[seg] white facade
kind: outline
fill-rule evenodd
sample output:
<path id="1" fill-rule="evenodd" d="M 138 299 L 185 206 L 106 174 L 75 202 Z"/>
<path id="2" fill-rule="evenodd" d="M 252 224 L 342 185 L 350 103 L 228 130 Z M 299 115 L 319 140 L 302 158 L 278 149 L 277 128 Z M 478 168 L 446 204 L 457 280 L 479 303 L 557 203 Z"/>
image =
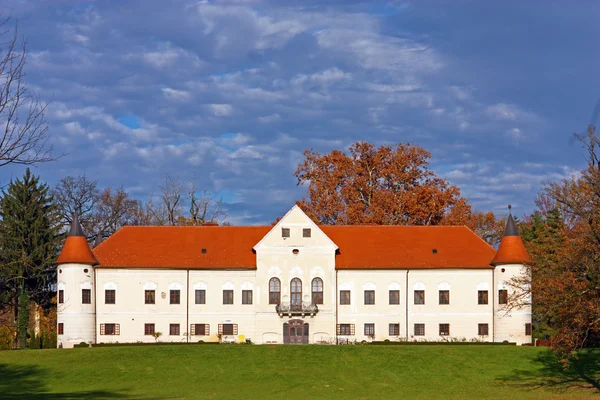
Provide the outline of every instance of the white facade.
<path id="1" fill-rule="evenodd" d="M 155 342 L 147 324 L 154 324 L 153 331 L 162 333 L 158 340 L 162 342 L 233 341 L 251 340 L 255 343 L 335 343 L 339 341 L 388 340 L 428 341 L 473 339 L 500 342 L 506 340 L 520 344 L 531 342 L 531 336 L 526 334 L 526 325 L 531 323 L 531 308 L 505 313 L 499 303 L 499 290 L 507 289 L 506 281 L 519 272 L 522 265 L 507 265 L 482 269 L 406 269 L 352 270 L 336 269 L 336 245 L 298 207 L 294 207 L 254 248 L 256 255 L 256 269 L 114 268 L 69 264 L 59 265 L 58 288 L 63 291 L 63 303 L 58 305 L 58 323 L 62 325 L 63 333 L 58 336 L 59 345 L 70 347 L 80 342 L 96 343 L 121 342 Z M 280 282 L 279 307 L 270 303 L 270 283 L 273 278 Z M 322 283 L 322 301 L 317 312 L 310 304 L 320 301 L 321 294 L 313 298 L 313 281 L 317 288 L 320 279 Z M 92 288 L 91 304 L 81 304 L 83 288 Z M 424 304 L 419 304 L 414 291 L 424 291 Z M 282 237 L 282 228 L 289 229 L 289 237 Z M 310 237 L 304 237 L 302 229 L 310 229 Z M 440 304 L 440 297 L 449 298 L 448 304 Z M 233 304 L 226 304 L 230 298 L 231 290 L 233 294 Z"/>

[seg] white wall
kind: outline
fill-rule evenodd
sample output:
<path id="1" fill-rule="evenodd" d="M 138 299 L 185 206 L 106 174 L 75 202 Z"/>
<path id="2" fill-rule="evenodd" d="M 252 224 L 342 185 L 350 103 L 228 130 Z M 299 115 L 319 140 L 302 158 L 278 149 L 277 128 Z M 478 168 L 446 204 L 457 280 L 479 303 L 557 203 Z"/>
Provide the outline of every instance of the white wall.
<path id="1" fill-rule="evenodd" d="M 57 305 L 57 323 L 63 323 L 64 334 L 57 336 L 57 345 L 66 348 L 73 347 L 73 345 L 81 342 L 92 343 L 95 341 L 94 320 L 94 270 L 92 266 L 77 264 L 63 264 L 58 267 L 57 280 L 57 290 L 64 290 L 64 303 Z M 91 304 L 82 304 L 82 289 L 91 289 Z"/>

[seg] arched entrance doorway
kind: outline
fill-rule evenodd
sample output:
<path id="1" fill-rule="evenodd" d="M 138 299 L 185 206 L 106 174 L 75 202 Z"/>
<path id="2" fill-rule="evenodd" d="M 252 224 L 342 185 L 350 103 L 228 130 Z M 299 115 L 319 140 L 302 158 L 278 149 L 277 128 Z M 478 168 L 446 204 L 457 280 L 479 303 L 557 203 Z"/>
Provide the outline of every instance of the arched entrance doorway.
<path id="1" fill-rule="evenodd" d="M 284 323 L 283 326 L 283 330 L 284 344 L 308 344 L 309 338 L 309 324 L 301 320 L 291 320 Z"/>

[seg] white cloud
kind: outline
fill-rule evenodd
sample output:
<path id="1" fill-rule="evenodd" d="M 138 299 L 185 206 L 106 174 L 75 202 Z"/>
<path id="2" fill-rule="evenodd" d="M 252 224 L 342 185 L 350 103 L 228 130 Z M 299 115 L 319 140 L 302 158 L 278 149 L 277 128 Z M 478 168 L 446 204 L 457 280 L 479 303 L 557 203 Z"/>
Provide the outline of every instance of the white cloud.
<path id="1" fill-rule="evenodd" d="M 209 105 L 214 115 L 220 117 L 231 116 L 233 112 L 233 107 L 229 104 L 211 104 Z"/>
<path id="2" fill-rule="evenodd" d="M 169 88 L 162 88 L 163 95 L 169 100 L 174 101 L 189 101 L 192 97 L 190 93 L 186 91 Z"/>
<path id="3" fill-rule="evenodd" d="M 279 114 L 275 113 L 270 115 L 259 117 L 256 119 L 261 123 L 266 124 L 273 123 L 277 122 L 281 120 L 281 118 Z"/>

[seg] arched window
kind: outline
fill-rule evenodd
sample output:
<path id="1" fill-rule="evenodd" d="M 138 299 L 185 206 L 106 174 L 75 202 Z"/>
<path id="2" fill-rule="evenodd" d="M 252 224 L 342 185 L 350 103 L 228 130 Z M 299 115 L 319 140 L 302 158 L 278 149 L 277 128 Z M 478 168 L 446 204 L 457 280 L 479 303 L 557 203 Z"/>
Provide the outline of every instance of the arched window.
<path id="1" fill-rule="evenodd" d="M 322 279 L 317 277 L 313 279 L 312 284 L 312 302 L 315 304 L 323 304 L 323 283 Z"/>
<path id="2" fill-rule="evenodd" d="M 291 306 L 292 310 L 301 310 L 302 306 L 302 281 L 298 278 L 293 278 L 290 284 L 291 288 Z"/>
<path id="3" fill-rule="evenodd" d="M 269 284 L 269 304 L 280 304 L 281 290 L 281 284 L 279 279 L 274 277 L 270 279 Z"/>

